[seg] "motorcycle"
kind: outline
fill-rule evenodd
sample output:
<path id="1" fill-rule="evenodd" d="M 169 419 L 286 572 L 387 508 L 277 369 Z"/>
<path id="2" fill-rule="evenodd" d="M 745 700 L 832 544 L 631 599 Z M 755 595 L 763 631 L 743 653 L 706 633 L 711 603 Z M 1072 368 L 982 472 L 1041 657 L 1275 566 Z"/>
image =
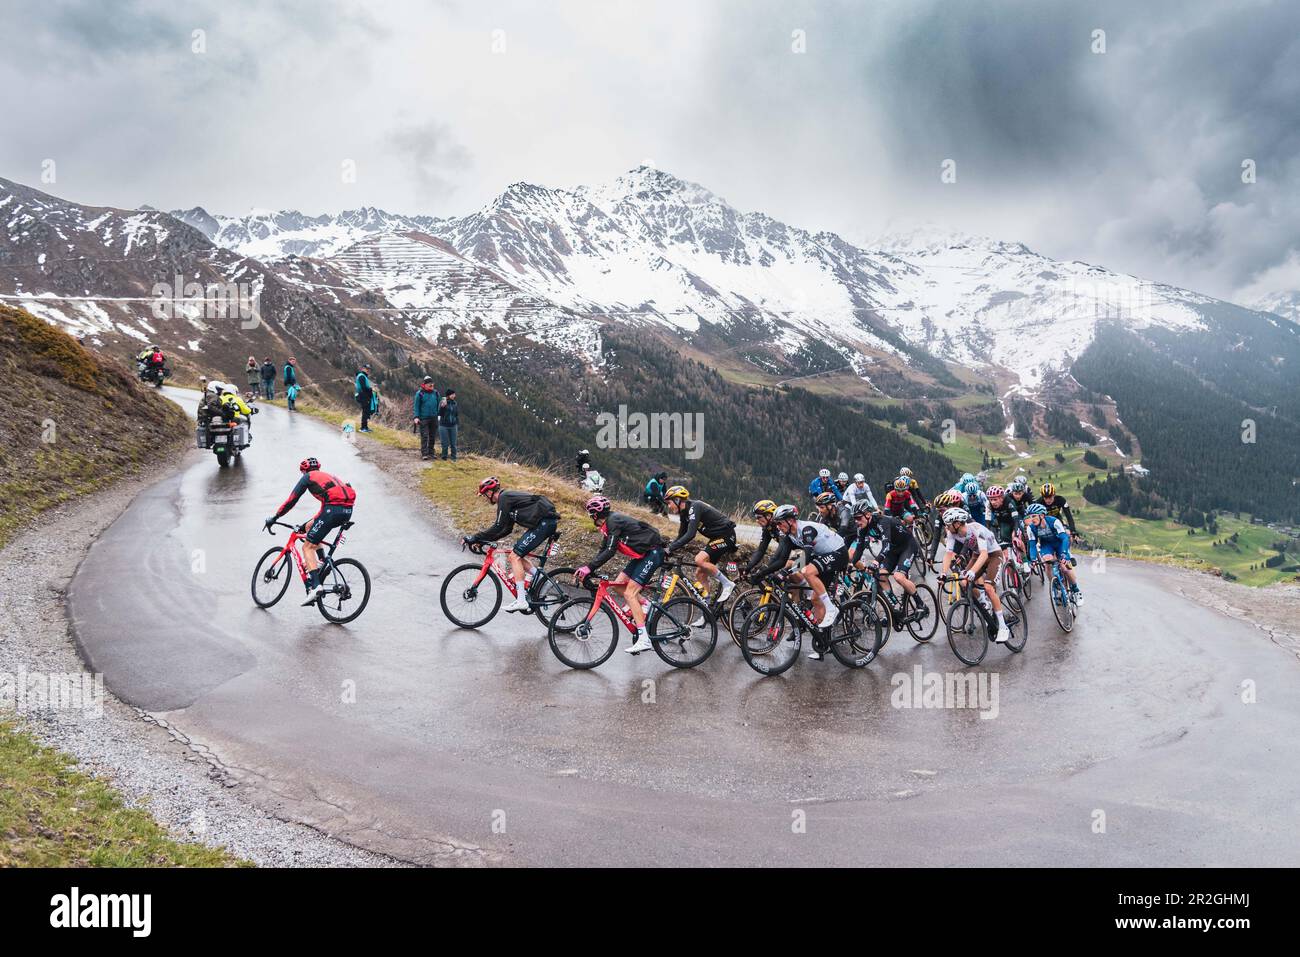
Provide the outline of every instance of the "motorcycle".
<path id="1" fill-rule="evenodd" d="M 166 363 L 159 366 L 137 360 L 138 375 L 141 381 L 151 384 L 158 388 L 162 388 L 165 380 L 171 376 L 171 372 Z"/>
<path id="2" fill-rule="evenodd" d="M 237 460 L 242 452 L 251 445 L 252 440 L 250 422 L 246 421 L 240 422 L 237 417 L 215 416 L 205 424 L 201 422 L 196 428 L 196 444 L 198 448 L 211 450 L 216 456 L 220 467 L 225 467 L 233 460 Z M 252 413 L 257 414 L 259 410 L 253 407 Z"/>

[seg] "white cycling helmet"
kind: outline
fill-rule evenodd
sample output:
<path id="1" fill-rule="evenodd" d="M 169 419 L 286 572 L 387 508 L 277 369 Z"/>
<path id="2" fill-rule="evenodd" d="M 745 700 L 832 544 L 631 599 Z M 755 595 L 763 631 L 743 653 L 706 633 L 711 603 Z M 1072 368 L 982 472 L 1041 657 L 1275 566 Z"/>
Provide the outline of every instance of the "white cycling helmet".
<path id="1" fill-rule="evenodd" d="M 861 473 L 855 473 L 854 478 L 854 482 L 865 482 L 865 476 Z"/>
<path id="2" fill-rule="evenodd" d="M 831 474 L 828 468 L 822 468 L 818 473 L 820 478 L 829 478 Z"/>
<path id="3" fill-rule="evenodd" d="M 907 477 L 911 477 L 913 473 L 911 469 L 907 467 L 902 467 L 899 471 L 899 475 Z"/>
<path id="4" fill-rule="evenodd" d="M 837 481 L 848 483 L 848 474 L 845 472 L 840 472 L 837 477 Z"/>
<path id="5" fill-rule="evenodd" d="M 969 522 L 971 517 L 969 512 L 963 508 L 950 508 L 943 513 L 942 520 L 945 525 L 956 523 L 964 523 Z"/>

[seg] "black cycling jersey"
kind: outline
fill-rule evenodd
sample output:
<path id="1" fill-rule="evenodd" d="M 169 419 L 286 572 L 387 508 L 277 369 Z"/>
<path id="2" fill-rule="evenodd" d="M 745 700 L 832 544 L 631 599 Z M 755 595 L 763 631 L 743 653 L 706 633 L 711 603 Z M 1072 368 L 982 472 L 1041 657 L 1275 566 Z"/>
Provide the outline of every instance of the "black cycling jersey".
<path id="1" fill-rule="evenodd" d="M 1003 504 L 999 507 L 993 507 L 990 502 L 990 509 L 995 527 L 994 530 L 1001 541 L 1007 541 L 1010 535 L 1024 518 L 1024 509 L 1028 503 L 1018 503 L 1008 495 L 1003 498 Z"/>
<path id="2" fill-rule="evenodd" d="M 1050 501 L 1043 497 L 1039 498 L 1038 503 L 1043 505 L 1047 510 L 1048 515 L 1059 519 L 1063 519 L 1072 536 L 1076 534 L 1073 516 L 1067 501 L 1063 496 L 1057 494 Z"/>
<path id="3" fill-rule="evenodd" d="M 749 561 L 742 570 L 742 575 L 748 575 L 760 565 L 771 543 L 780 534 L 776 531 L 774 523 L 770 522 L 763 527 L 760 540 Z"/>
<path id="4" fill-rule="evenodd" d="M 855 562 L 866 549 L 869 538 L 876 537 L 880 539 L 884 551 L 906 544 L 912 537 L 912 533 L 902 520 L 894 516 L 885 514 L 875 518 L 869 526 L 857 529 L 851 544 L 851 560 Z"/>
<path id="5" fill-rule="evenodd" d="M 495 541 L 510 533 L 516 523 L 528 529 L 533 529 L 542 522 L 548 520 L 558 520 L 559 514 L 552 502 L 544 495 L 518 491 L 501 491 L 497 503 L 497 515 L 493 525 L 472 537 L 479 541 Z"/>
<path id="6" fill-rule="evenodd" d="M 664 547 L 664 540 L 656 528 L 631 516 L 619 513 L 610 513 L 605 522 L 604 533 L 605 537 L 600 551 L 588 564 L 589 570 L 594 571 L 619 552 L 633 558 L 641 558 L 651 551 Z"/>
<path id="7" fill-rule="evenodd" d="M 668 547 L 668 552 L 673 552 L 684 546 L 698 533 L 709 539 L 715 539 L 734 535 L 735 523 L 715 508 L 701 501 L 687 499 L 680 514 L 680 527 L 679 536 Z"/>

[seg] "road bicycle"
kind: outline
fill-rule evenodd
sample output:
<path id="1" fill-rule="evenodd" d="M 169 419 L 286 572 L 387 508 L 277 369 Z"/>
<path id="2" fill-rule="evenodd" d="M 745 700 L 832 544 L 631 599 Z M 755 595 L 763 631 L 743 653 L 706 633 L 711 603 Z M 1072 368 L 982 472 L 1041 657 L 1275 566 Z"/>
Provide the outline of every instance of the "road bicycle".
<path id="1" fill-rule="evenodd" d="M 589 594 L 568 599 L 558 607 L 548 625 L 548 641 L 555 656 L 568 667 L 581 670 L 594 668 L 607 661 L 617 646 L 620 624 L 636 641 L 636 624 L 629 608 L 611 592 L 612 580 L 602 576 Z M 679 594 L 666 600 L 652 594 L 642 597 L 647 632 L 655 652 L 666 663 L 678 669 L 698 666 L 712 654 L 717 642 L 717 621 L 704 603 L 688 594 Z"/>
<path id="2" fill-rule="evenodd" d="M 961 574 L 948 576 L 940 581 L 946 594 L 952 598 L 947 603 L 944 615 L 946 631 L 950 646 L 958 659 L 968 666 L 978 665 L 983 659 L 999 627 L 989 598 L 979 582 L 968 582 Z M 1004 645 L 1014 653 L 1022 652 L 1027 639 L 1027 622 L 1020 599 L 1014 592 L 1007 590 L 999 594 L 1008 631 Z"/>
<path id="3" fill-rule="evenodd" d="M 886 644 L 892 632 L 906 630 L 919 643 L 929 642 L 936 632 L 940 619 L 939 600 L 934 590 L 925 583 L 915 583 L 916 593 L 906 603 L 894 593 L 890 573 L 881 570 L 877 562 L 869 562 L 866 570 L 851 569 L 845 572 L 844 585 L 852 596 L 865 598 L 872 613 L 882 624 L 881 649 Z"/>
<path id="4" fill-rule="evenodd" d="M 362 613 L 370 598 L 371 584 L 369 573 L 360 562 L 351 558 L 334 559 L 334 553 L 344 539 L 344 532 L 355 525 L 351 520 L 339 526 L 333 541 L 320 557 L 320 566 L 317 574 L 319 586 L 327 592 L 314 603 L 321 615 L 331 622 L 341 624 L 352 621 Z M 290 537 L 283 547 L 273 547 L 263 554 L 256 564 L 251 581 L 252 598 L 260 608 L 271 608 L 286 594 L 291 575 L 291 558 L 304 585 L 307 581 L 307 572 L 300 542 L 306 538 L 304 527 L 281 522 L 266 526 L 267 533 L 274 536 L 273 525 L 290 529 Z"/>
<path id="5" fill-rule="evenodd" d="M 1033 574 L 1022 572 L 1022 566 L 1025 562 L 1024 543 L 1018 530 L 1012 533 L 1011 542 L 1000 542 L 1005 558 L 999 571 L 1001 588 L 1014 591 L 1025 603 L 1031 599 L 1033 584 Z"/>
<path id="6" fill-rule="evenodd" d="M 440 592 L 440 604 L 447 618 L 462 629 L 477 629 L 489 623 L 500 610 L 504 591 L 508 591 L 513 598 L 518 598 L 518 587 L 504 557 L 509 551 L 490 543 L 462 543 L 462 547 L 483 557 L 481 562 L 464 564 L 456 567 L 444 579 Z M 559 553 L 558 540 L 560 536 L 558 532 L 546 539 L 529 557 L 534 560 L 534 567 L 526 591 L 529 608 L 525 615 L 536 615 L 541 622 L 549 624 L 553 611 L 576 593 L 563 583 L 570 581 L 575 572 L 574 568 L 546 569 L 546 561 Z"/>
<path id="7" fill-rule="evenodd" d="M 751 668 L 766 676 L 779 675 L 791 667 L 801 651 L 804 632 L 809 632 L 814 650 L 823 654 L 829 650 L 841 664 L 851 668 L 865 667 L 875 658 L 881 645 L 883 625 L 864 597 L 853 597 L 837 605 L 840 613 L 830 629 L 822 628 L 813 620 L 812 589 L 789 582 L 788 572 L 775 572 L 768 602 L 754 607 L 740 626 L 738 638 L 743 656 Z"/>
<path id="8" fill-rule="evenodd" d="M 1053 612 L 1059 626 L 1066 633 L 1071 632 L 1078 614 L 1078 606 L 1076 598 L 1065 576 L 1060 557 L 1049 563 L 1043 563 L 1040 556 L 1039 563 L 1052 565 L 1051 580 L 1051 595 Z"/>

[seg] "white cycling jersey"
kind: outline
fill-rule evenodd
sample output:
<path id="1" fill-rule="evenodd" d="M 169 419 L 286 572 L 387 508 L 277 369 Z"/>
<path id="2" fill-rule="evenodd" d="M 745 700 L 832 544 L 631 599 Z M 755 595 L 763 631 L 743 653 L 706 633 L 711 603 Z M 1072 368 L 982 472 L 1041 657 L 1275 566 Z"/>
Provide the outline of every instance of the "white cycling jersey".
<path id="1" fill-rule="evenodd" d="M 978 522 L 970 521 L 965 524 L 965 530 L 960 540 L 949 530 L 945 542 L 946 548 L 950 551 L 956 551 L 960 544 L 961 550 L 976 553 L 982 550 L 991 554 L 1002 552 L 1001 547 L 998 543 L 994 534 L 985 526 Z"/>
<path id="2" fill-rule="evenodd" d="M 860 487 L 855 483 L 848 486 L 844 493 L 844 499 L 854 506 L 860 502 L 865 502 L 873 509 L 878 507 L 877 503 L 875 499 L 869 484 L 865 483 Z"/>
<path id="3" fill-rule="evenodd" d="M 816 555 L 830 554 L 846 546 L 845 540 L 835 531 L 820 522 L 797 521 L 796 532 L 789 537 L 795 548 L 802 549 Z"/>

